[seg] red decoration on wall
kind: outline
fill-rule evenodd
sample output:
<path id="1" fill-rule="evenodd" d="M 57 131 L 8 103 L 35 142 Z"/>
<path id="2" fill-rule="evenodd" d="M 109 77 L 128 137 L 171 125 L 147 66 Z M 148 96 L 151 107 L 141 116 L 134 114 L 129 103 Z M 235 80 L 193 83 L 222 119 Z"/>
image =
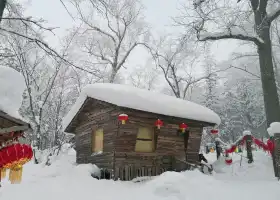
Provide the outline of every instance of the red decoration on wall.
<path id="1" fill-rule="evenodd" d="M 128 119 L 128 115 L 126 114 L 121 114 L 118 116 L 118 120 L 120 120 L 122 124 L 125 124 Z"/>
<path id="2" fill-rule="evenodd" d="M 181 123 L 179 127 L 182 132 L 185 132 L 188 127 L 185 123 Z"/>
<path id="3" fill-rule="evenodd" d="M 163 125 L 163 121 L 159 119 L 157 120 L 156 120 L 155 125 L 159 130 Z"/>

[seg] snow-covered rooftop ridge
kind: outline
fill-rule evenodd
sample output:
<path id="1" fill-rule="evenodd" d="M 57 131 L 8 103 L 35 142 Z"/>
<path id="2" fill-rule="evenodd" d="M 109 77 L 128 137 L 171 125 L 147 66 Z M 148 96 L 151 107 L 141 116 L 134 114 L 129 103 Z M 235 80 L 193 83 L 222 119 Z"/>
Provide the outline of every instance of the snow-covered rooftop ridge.
<path id="1" fill-rule="evenodd" d="M 67 127 L 78 112 L 81 107 L 86 99 L 88 97 L 107 102 L 118 106 L 130 108 L 138 110 L 170 116 L 183 118 L 213 123 L 218 125 L 221 121 L 219 116 L 211 110 L 205 107 L 192 102 L 181 99 L 163 94 L 142 89 L 137 88 L 130 86 L 118 84 L 102 83 L 98 83 L 96 84 L 88 85 L 84 87 L 79 97 L 74 105 L 66 116 L 63 120 L 63 129 L 68 128 Z"/>
<path id="2" fill-rule="evenodd" d="M 0 110 L 6 113 L 12 117 L 23 120 L 22 119 L 18 112 L 18 111 L 22 103 L 22 97 L 25 87 L 26 89 L 25 84 L 23 76 L 20 73 L 13 69 L 9 67 L 3 66 L 0 65 Z"/>

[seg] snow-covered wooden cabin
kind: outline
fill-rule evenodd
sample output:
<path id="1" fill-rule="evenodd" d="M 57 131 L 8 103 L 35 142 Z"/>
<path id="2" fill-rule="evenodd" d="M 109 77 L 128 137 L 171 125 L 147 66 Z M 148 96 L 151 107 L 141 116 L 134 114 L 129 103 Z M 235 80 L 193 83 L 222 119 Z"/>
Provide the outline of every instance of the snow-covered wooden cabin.
<path id="1" fill-rule="evenodd" d="M 197 162 L 199 152 L 203 127 L 214 126 L 220 124 L 220 119 L 218 115 L 209 109 L 194 103 L 174 97 L 129 86 L 114 84 L 101 83 L 86 86 L 70 111 L 64 119 L 63 124 L 66 132 L 75 134 L 77 157 L 77 163 L 92 163 L 109 171 L 114 179 L 129 180 L 139 176 L 150 176 L 157 175 L 168 170 L 181 171 L 187 168 L 186 163 L 181 161 Z M 120 115 L 123 114 L 128 118 L 121 118 L 126 121 L 124 125 L 120 121 Z M 189 126 L 184 131 L 184 125 Z"/>

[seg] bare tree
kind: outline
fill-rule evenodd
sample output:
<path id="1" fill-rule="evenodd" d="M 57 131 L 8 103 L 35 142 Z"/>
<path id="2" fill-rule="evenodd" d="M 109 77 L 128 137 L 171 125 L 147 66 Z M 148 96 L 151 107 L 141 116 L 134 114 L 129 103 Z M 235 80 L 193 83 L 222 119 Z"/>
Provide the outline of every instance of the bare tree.
<path id="1" fill-rule="evenodd" d="M 67 60 L 54 49 L 47 44 L 42 37 L 41 33 L 46 31 L 54 34 L 55 27 L 45 27 L 44 24 L 45 21 L 42 19 L 35 19 L 32 17 L 24 17 L 22 13 L 23 9 L 21 5 L 11 0 L 7 1 L 8 0 L 1 0 L 0 5 L 0 21 L 1 25 L 0 28 L 1 37 L 4 38 L 10 36 L 14 36 L 22 38 L 27 40 L 31 43 L 33 43 L 40 48 L 46 53 L 52 57 L 61 59 L 65 63 L 69 66 L 73 67 L 79 70 L 95 75 L 98 73 L 94 70 L 90 71 L 82 67 L 80 67 L 71 62 Z M 4 15 L 4 11 L 8 11 L 6 15 Z"/>
<path id="2" fill-rule="evenodd" d="M 81 34 L 79 44 L 84 52 L 88 53 L 97 63 L 105 68 L 109 65 L 110 69 L 109 82 L 114 82 L 118 72 L 124 65 L 135 48 L 139 45 L 145 43 L 148 37 L 148 28 L 141 15 L 142 7 L 139 1 L 131 0 L 103 0 L 99 1 L 85 0 L 83 1 L 71 0 L 77 9 L 80 19 L 84 24 L 84 30 Z M 86 11 L 82 11 L 82 7 L 86 7 L 88 9 L 90 14 L 86 15 Z M 99 22 L 96 21 L 95 18 L 99 18 Z"/>
<path id="3" fill-rule="evenodd" d="M 233 39 L 247 42 L 254 45 L 256 47 L 259 58 L 261 77 L 267 122 L 268 125 L 275 121 L 280 121 L 280 108 L 274 74 L 273 65 L 272 45 L 271 42 L 270 31 L 272 22 L 280 16 L 280 5 L 279 1 L 273 0 L 241 0 L 236 2 L 232 1 L 226 1 L 205 0 L 201 1 L 195 1 L 193 4 L 195 8 L 195 14 L 185 7 L 188 20 L 193 13 L 195 16 L 191 22 L 187 22 L 180 18 L 176 19 L 178 23 L 185 26 L 190 25 L 195 30 L 199 41 L 212 41 L 226 39 Z M 220 30 L 218 32 L 214 32 L 212 28 Z"/>
<path id="4" fill-rule="evenodd" d="M 198 55 L 195 50 L 195 46 L 191 44 L 186 40 L 181 40 L 170 37 L 163 37 L 152 47 L 147 47 L 150 51 L 156 65 L 163 73 L 165 79 L 173 93 L 177 98 L 181 98 L 185 99 L 190 91 L 191 87 L 198 83 L 202 81 L 210 78 L 216 71 L 209 74 L 198 77 L 193 73 L 199 65 L 200 59 Z"/>
<path id="5" fill-rule="evenodd" d="M 130 82 L 133 86 L 144 89 L 151 90 L 155 89 L 155 85 L 157 81 L 158 75 L 158 71 L 155 69 L 147 66 L 151 66 L 150 63 L 147 63 L 146 66 L 136 67 L 132 73 L 130 74 L 129 79 Z"/>

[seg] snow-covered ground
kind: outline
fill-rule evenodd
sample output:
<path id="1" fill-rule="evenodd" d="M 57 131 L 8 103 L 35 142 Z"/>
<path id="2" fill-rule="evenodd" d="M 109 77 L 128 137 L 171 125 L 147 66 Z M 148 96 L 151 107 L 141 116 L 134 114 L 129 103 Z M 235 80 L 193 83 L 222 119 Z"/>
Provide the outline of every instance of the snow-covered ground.
<path id="1" fill-rule="evenodd" d="M 88 165 L 75 166 L 75 151 L 71 149 L 64 151 L 62 155 L 54 160 L 51 166 L 36 165 L 29 163 L 24 167 L 24 171 L 22 184 L 16 185 L 12 185 L 4 180 L 3 186 L 0 190 L 0 200 L 14 200 L 18 199 L 25 200 L 81 200 L 85 199 L 108 200 L 156 200 L 160 199 L 177 200 L 235 200 L 239 199 L 270 200 L 278 200 L 280 196 L 280 183 L 273 176 L 272 166 L 270 157 L 261 151 L 254 152 L 255 163 L 249 166 L 244 158 L 240 165 L 240 155 L 233 155 L 233 165 L 227 167 L 222 160 L 214 163 L 216 171 L 212 176 L 204 175 L 197 171 L 189 171 L 180 173 L 172 172 L 167 172 L 149 181 L 141 183 L 101 180 L 94 179 L 90 176 L 90 172 L 94 170 L 94 166 Z M 210 162 L 215 160 L 215 154 L 208 154 L 207 157 Z"/>

